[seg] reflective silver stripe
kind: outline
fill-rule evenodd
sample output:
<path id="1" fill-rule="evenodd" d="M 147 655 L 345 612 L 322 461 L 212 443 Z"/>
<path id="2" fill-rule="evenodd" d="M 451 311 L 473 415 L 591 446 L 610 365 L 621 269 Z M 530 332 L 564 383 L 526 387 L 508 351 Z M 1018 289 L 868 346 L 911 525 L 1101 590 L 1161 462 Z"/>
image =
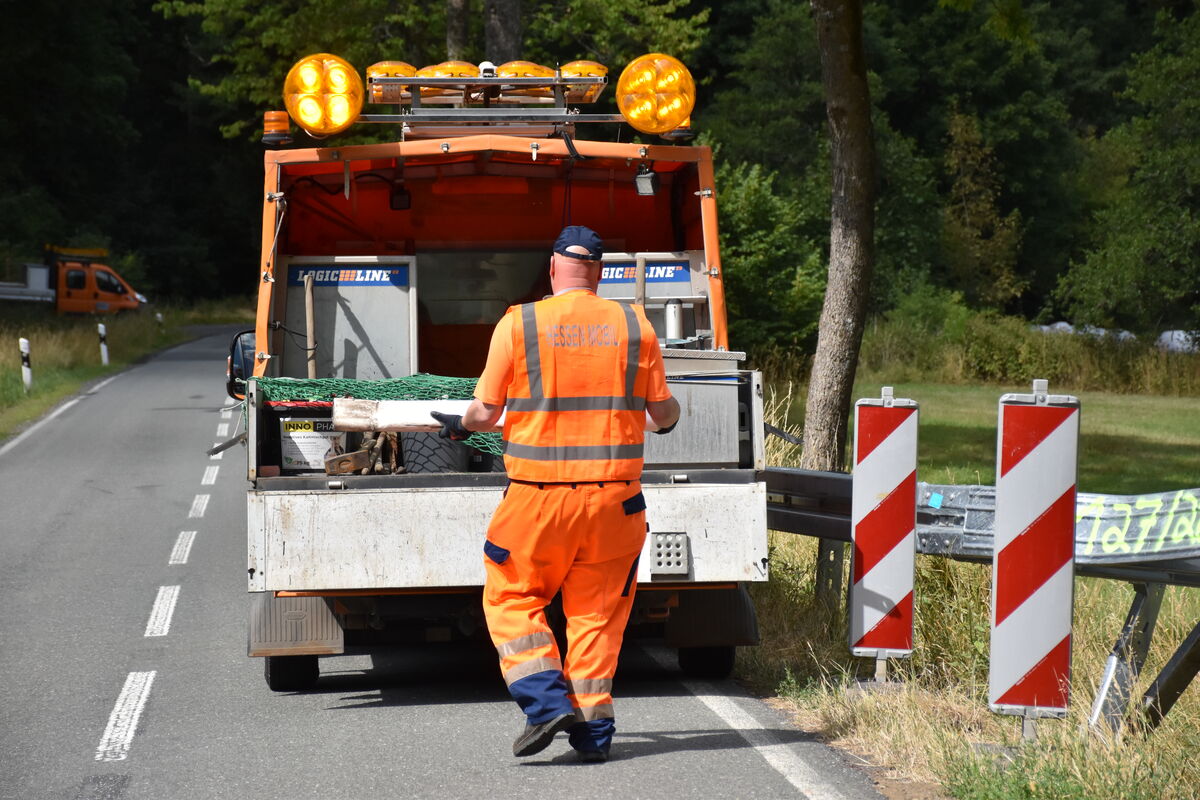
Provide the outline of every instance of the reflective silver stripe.
<path id="1" fill-rule="evenodd" d="M 559 658 L 542 657 L 523 662 L 513 667 L 504 673 L 504 679 L 508 685 L 528 676 L 542 672 L 556 670 L 561 672 L 562 664 Z"/>
<path id="2" fill-rule="evenodd" d="M 535 648 L 554 644 L 553 634 L 548 631 L 539 631 L 503 643 L 497 646 L 497 652 L 501 658 L 510 656 L 530 650 Z"/>
<path id="3" fill-rule="evenodd" d="M 582 679 L 568 680 L 568 692 L 575 695 L 584 694 L 610 694 L 612 690 L 612 686 L 613 682 L 611 678 L 602 678 L 600 679 Z"/>
<path id="4" fill-rule="evenodd" d="M 587 411 L 596 410 L 641 411 L 645 410 L 645 399 L 641 397 L 618 397 L 595 396 L 589 397 L 521 398 L 507 398 L 506 403 L 506 410 L 516 412 L 549 411 Z"/>
<path id="5" fill-rule="evenodd" d="M 505 455 L 535 461 L 607 460 L 638 459 L 643 458 L 643 444 L 600 445 L 588 446 L 540 446 L 520 444 L 509 441 L 505 443 Z"/>
<path id="6" fill-rule="evenodd" d="M 585 721 L 600 719 L 614 719 L 613 704 L 603 704 L 598 706 L 579 707 L 575 709 L 576 713 L 576 718 Z"/>
<path id="7" fill-rule="evenodd" d="M 521 306 L 521 310 L 525 350 L 526 370 L 531 398 L 539 399 L 543 397 L 542 374 L 540 359 L 539 336 L 537 326 L 534 304 L 530 303 Z"/>
<path id="8" fill-rule="evenodd" d="M 628 335 L 628 343 L 625 392 L 626 398 L 633 398 L 636 379 L 638 370 L 641 339 L 641 331 L 637 317 L 632 307 L 622 303 L 621 308 L 625 315 Z"/>

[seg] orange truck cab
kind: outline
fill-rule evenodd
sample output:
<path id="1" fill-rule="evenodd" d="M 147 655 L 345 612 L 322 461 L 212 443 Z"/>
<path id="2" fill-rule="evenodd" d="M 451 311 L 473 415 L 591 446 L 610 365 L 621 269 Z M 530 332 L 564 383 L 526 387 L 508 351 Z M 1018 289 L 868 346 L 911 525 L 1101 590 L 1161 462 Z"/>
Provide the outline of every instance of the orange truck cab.
<path id="1" fill-rule="evenodd" d="M 768 578 L 762 375 L 739 367 L 745 354 L 729 349 L 710 148 L 682 144 L 695 90 L 685 66 L 662 54 L 645 55 L 626 68 L 617 87 L 619 115 L 582 112 L 607 85 L 607 69 L 592 62 L 572 62 L 555 71 L 526 62 L 476 66 L 453 61 L 420 70 L 396 61 L 369 67 L 365 84 L 351 65 L 327 53 L 298 61 L 285 82 L 285 104 L 300 127 L 324 140 L 357 122 L 396 125 L 400 140 L 378 144 L 293 148 L 286 114 L 268 111 L 264 141 L 279 148 L 266 152 L 256 327 L 235 338 L 230 355 L 230 394 L 245 401 L 251 656 L 265 657 L 267 683 L 275 691 L 309 688 L 319 677 L 318 656 L 482 634 L 483 534 L 508 481 L 499 457 L 438 436 L 426 410 L 426 427 L 346 427 L 339 420 L 339 403 L 387 396 L 405 383 L 434 387 L 436 402 L 465 401 L 485 363 L 491 331 L 508 307 L 547 295 L 550 246 L 564 224 L 588 225 L 606 242 L 599 295 L 643 307 L 660 340 L 669 386 L 684 410 L 671 436 L 647 436 L 643 482 L 649 526 L 629 633 L 656 636 L 677 650 L 685 672 L 712 677 L 730 672 L 736 647 L 758 643 L 757 621 L 745 585 Z M 588 123 L 626 124 L 663 139 L 644 144 L 583 140 L 575 131 Z M 387 105 L 389 113 L 363 114 L 365 101 Z"/>
<path id="2" fill-rule="evenodd" d="M 70 248 L 47 246 L 45 264 L 25 264 L 25 283 L 0 282 L 0 299 L 51 303 L 59 314 L 111 314 L 138 309 L 147 302 L 146 297 L 135 291 L 119 273 L 100 261 L 108 256 L 107 250 Z"/>

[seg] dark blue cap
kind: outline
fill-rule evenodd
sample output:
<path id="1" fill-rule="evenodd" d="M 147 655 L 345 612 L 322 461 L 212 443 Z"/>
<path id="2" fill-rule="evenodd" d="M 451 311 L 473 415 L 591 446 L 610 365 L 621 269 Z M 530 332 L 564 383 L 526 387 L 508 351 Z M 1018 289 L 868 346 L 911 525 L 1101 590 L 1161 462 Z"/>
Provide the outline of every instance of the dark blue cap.
<path id="1" fill-rule="evenodd" d="M 570 258 L 588 261 L 598 261 L 602 259 L 603 253 L 603 242 L 595 232 L 586 226 L 567 226 L 561 232 L 553 247 L 553 252 Z M 579 251 L 568 251 L 572 246 L 583 249 Z"/>

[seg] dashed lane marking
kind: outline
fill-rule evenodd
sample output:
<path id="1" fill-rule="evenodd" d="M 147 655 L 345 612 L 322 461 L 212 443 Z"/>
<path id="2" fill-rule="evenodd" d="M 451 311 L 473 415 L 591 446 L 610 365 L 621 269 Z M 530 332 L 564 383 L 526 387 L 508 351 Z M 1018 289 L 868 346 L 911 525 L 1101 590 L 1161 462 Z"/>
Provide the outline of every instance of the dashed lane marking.
<path id="1" fill-rule="evenodd" d="M 194 540 L 197 532 L 193 531 L 182 531 L 179 535 L 169 557 L 169 565 L 182 565 L 187 563 Z"/>
<path id="2" fill-rule="evenodd" d="M 208 494 L 197 494 L 194 499 L 193 503 L 189 512 L 189 518 L 201 518 L 204 516 L 210 497 Z"/>
<path id="3" fill-rule="evenodd" d="M 228 408 L 221 411 L 221 418 L 227 420 L 232 418 L 233 409 Z"/>
<path id="4" fill-rule="evenodd" d="M 145 630 L 144 637 L 152 637 L 165 636 L 169 631 L 173 615 L 179 595 L 180 586 L 160 586 Z"/>
<path id="5" fill-rule="evenodd" d="M 210 460 L 220 460 L 224 454 L 225 451 L 220 451 L 210 456 Z M 214 442 L 213 448 L 222 443 L 218 442 Z"/>
<path id="6" fill-rule="evenodd" d="M 212 485 L 215 483 L 220 466 L 214 465 L 206 468 L 205 472 L 202 479 L 202 485 Z"/>
<path id="7" fill-rule="evenodd" d="M 127 758 L 140 717 L 147 701 L 156 671 L 130 673 L 111 713 L 104 733 L 95 754 L 95 761 L 121 761 Z"/>
<path id="8" fill-rule="evenodd" d="M 228 437 L 229 433 L 229 423 L 222 423 L 218 425 L 216 435 L 219 438 L 223 438 Z"/>

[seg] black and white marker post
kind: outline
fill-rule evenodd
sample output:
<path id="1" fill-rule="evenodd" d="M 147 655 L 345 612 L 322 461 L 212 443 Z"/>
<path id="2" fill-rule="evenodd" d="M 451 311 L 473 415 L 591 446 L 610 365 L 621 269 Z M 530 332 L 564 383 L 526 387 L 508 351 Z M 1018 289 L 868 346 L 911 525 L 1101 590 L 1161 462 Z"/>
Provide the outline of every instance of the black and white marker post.
<path id="1" fill-rule="evenodd" d="M 32 374 L 30 358 L 30 344 L 28 339 L 24 338 L 19 338 L 19 348 L 21 357 L 22 375 L 24 390 L 27 394 L 31 391 L 32 385 Z"/>
<path id="2" fill-rule="evenodd" d="M 109 365 L 108 347 L 106 337 L 106 327 L 104 323 L 99 323 L 98 328 L 100 348 L 101 363 L 105 366 Z"/>

